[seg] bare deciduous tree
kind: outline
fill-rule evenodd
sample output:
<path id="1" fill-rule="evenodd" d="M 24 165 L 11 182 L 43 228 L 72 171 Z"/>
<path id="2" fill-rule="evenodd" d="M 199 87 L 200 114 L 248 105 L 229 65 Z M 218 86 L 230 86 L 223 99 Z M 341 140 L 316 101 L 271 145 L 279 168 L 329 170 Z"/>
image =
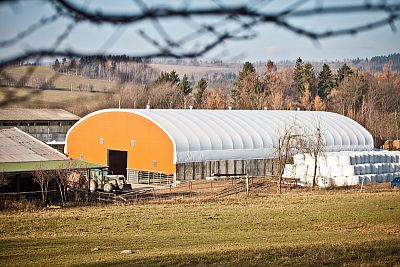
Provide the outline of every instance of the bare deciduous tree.
<path id="1" fill-rule="evenodd" d="M 47 198 L 49 182 L 55 177 L 55 173 L 52 171 L 47 170 L 43 170 L 43 166 L 38 166 L 33 172 L 33 181 L 40 185 L 40 189 L 41 187 L 42 202 L 43 204 L 47 204 Z"/>
<path id="2" fill-rule="evenodd" d="M 302 136 L 301 128 L 295 120 L 294 122 L 290 122 L 284 125 L 281 130 L 277 132 L 274 146 L 274 150 L 276 166 L 275 172 L 278 176 L 278 192 L 281 193 L 282 183 L 282 178 L 286 164 L 289 164 L 294 154 L 298 153 L 304 149 L 305 140 L 303 134 Z"/>

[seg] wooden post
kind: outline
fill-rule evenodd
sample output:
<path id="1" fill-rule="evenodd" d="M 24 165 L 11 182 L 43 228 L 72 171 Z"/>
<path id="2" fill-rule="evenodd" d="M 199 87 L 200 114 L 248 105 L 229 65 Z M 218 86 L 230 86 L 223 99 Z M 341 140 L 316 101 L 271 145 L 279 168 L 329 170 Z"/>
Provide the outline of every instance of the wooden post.
<path id="1" fill-rule="evenodd" d="M 247 196 L 249 193 L 249 178 L 250 177 L 246 176 L 246 190 Z"/>
<path id="2" fill-rule="evenodd" d="M 192 197 L 192 182 L 189 182 L 190 192 L 190 197 Z"/>
<path id="3" fill-rule="evenodd" d="M 213 189 L 212 179 L 211 181 L 210 179 L 211 189 L 212 196 L 214 196 Z"/>

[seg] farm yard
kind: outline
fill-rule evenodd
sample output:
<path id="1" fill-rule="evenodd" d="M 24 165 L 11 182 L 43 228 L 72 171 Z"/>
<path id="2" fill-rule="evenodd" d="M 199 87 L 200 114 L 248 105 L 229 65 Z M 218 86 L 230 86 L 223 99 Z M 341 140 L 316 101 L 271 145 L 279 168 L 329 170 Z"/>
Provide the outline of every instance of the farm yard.
<path id="1" fill-rule="evenodd" d="M 127 205 L 115 204 L 83 207 L 55 208 L 22 211 L 8 211 L 0 213 L 0 265 L 5 266 L 44 266 L 57 265 L 80 266 L 184 266 L 203 265 L 268 266 L 284 265 L 288 266 L 333 265 L 397 265 L 400 259 L 400 207 L 398 190 L 390 190 L 388 184 L 366 186 L 364 192 L 360 194 L 359 189 L 335 190 L 286 190 L 280 195 L 271 193 L 265 194 L 236 195 L 227 199 L 203 201 L 193 199 L 158 200 Z"/>

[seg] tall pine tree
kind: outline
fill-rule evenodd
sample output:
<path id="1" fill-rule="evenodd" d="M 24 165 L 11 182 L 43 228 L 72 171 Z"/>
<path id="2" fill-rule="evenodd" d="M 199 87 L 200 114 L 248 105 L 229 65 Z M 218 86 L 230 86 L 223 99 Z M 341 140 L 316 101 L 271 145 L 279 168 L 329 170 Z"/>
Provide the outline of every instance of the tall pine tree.
<path id="1" fill-rule="evenodd" d="M 334 86 L 334 80 L 332 72 L 329 66 L 330 65 L 324 64 L 321 72 L 319 73 L 318 78 L 318 95 L 323 99 L 325 99 L 330 92 L 331 90 Z"/>
<path id="2" fill-rule="evenodd" d="M 293 77 L 294 86 L 301 95 L 303 95 L 304 91 L 304 84 L 303 80 L 304 72 L 304 64 L 301 58 L 299 57 L 296 61 L 294 70 Z"/>

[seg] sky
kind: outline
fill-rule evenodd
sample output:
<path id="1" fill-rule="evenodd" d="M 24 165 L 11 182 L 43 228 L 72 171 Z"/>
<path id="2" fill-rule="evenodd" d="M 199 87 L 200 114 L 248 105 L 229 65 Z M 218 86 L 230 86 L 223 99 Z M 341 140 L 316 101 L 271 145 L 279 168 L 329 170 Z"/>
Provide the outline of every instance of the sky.
<path id="1" fill-rule="evenodd" d="M 221 59 L 225 61 L 264 61 L 271 59 L 275 61 L 286 60 L 294 60 L 298 57 L 312 61 L 363 58 L 400 52 L 400 33 L 394 30 L 388 25 L 356 34 L 330 38 L 314 41 L 307 37 L 296 34 L 284 28 L 268 23 L 263 23 L 255 27 L 238 32 L 241 35 L 246 34 L 255 35 L 253 39 L 236 41 L 230 40 L 224 42 L 203 56 L 207 59 Z M 102 53 L 107 54 L 125 54 L 133 56 L 151 53 L 158 51 L 152 42 L 163 44 L 165 36 L 182 46 L 175 51 L 190 51 L 203 46 L 212 41 L 215 36 L 209 33 L 202 34 L 195 31 L 202 25 L 217 23 L 219 32 L 231 31 L 237 28 L 237 24 L 219 18 L 211 17 L 196 17 L 191 19 L 179 18 L 170 18 L 161 20 L 157 23 L 153 21 L 146 21 L 125 26 L 104 24 L 98 25 L 87 22 L 76 24 L 66 39 L 56 48 L 61 51 L 66 49 L 88 54 Z M 54 14 L 54 7 L 45 1 L 20 1 L 15 4 L 0 4 L 0 42 L 14 37 L 42 18 Z M 35 31 L 28 30 L 29 34 L 14 44 L 0 47 L 0 61 L 19 55 L 25 51 L 47 48 L 52 48 L 58 37 L 72 21 L 68 18 L 60 17 L 55 21 Z M 287 21 L 293 25 L 317 32 L 345 28 L 358 25 L 364 25 L 369 22 L 383 18 L 383 14 L 368 12 L 361 13 L 341 14 L 295 18 Z M 228 5 L 237 5 L 248 2 L 253 9 L 262 12 L 275 12 L 284 9 L 297 1 L 286 0 L 276 1 L 187 1 L 143 1 L 148 5 L 155 7 L 167 6 L 192 8 L 205 7 L 214 7 L 221 3 Z M 126 14 L 139 12 L 140 7 L 131 0 L 121 1 L 88 0 L 84 1 L 70 0 L 71 2 L 88 10 L 116 14 Z M 365 3 L 364 1 L 351 0 L 323 1 L 309 1 L 297 10 L 311 8 L 321 3 L 325 6 L 333 5 L 347 5 Z M 400 20 L 394 23 L 395 28 L 400 28 Z M 400 4 L 400 0 L 387 2 L 394 4 Z M 140 32 L 145 32 L 145 39 Z"/>

